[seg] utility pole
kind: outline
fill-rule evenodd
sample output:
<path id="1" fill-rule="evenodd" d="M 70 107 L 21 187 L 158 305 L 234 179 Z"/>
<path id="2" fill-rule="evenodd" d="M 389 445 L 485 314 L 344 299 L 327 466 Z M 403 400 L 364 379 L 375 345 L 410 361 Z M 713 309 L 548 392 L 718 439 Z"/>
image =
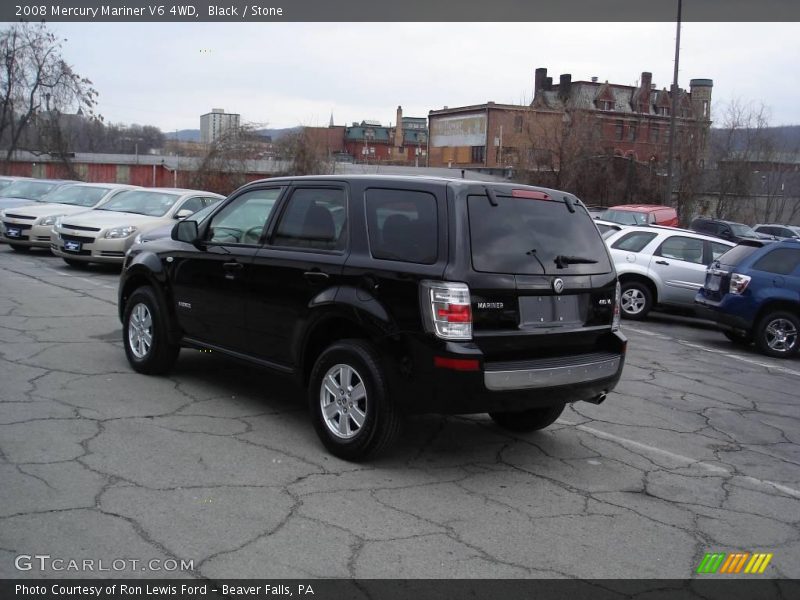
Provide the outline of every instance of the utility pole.
<path id="1" fill-rule="evenodd" d="M 664 205 L 671 205 L 673 184 L 673 169 L 677 111 L 678 101 L 678 81 L 679 65 L 680 43 L 682 0 L 678 0 L 676 43 L 674 63 L 674 74 L 671 88 L 670 131 L 667 172 L 667 180 Z"/>

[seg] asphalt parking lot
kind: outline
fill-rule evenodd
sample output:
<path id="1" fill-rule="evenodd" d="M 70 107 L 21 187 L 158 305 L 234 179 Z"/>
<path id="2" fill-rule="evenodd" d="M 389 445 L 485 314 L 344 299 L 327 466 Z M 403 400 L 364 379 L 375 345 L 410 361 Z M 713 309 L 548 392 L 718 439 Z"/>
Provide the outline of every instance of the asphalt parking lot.
<path id="1" fill-rule="evenodd" d="M 644 323 L 622 323 L 630 344 L 623 380 L 602 406 L 581 403 L 566 411 L 556 425 L 540 433 L 519 435 L 501 431 L 486 416 L 412 418 L 392 452 L 368 464 L 350 464 L 327 455 L 314 433 L 300 391 L 284 380 L 228 361 L 212 353 L 184 350 L 170 378 L 136 375 L 125 361 L 116 309 L 116 271 L 106 268 L 72 269 L 56 258 L 39 252 L 20 254 L 0 245 L 0 578 L 86 576 L 148 577 L 569 578 L 684 578 L 692 575 L 706 552 L 767 552 L 775 554 L 762 577 L 799 578 L 800 569 L 800 360 L 776 360 L 734 346 L 704 322 L 659 314 Z M 15 557 L 35 554 L 65 559 L 126 559 L 124 570 L 94 573 L 16 568 Z M 192 563 L 185 570 L 147 571 L 152 560 Z"/>

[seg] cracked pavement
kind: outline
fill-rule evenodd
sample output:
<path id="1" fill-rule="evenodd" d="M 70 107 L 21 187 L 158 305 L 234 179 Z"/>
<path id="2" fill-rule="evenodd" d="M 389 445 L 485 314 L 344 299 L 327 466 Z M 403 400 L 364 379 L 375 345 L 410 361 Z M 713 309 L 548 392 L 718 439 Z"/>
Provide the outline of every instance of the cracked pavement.
<path id="1" fill-rule="evenodd" d="M 690 577 L 706 552 L 742 551 L 775 553 L 764 578 L 800 578 L 800 360 L 774 360 L 734 346 L 702 321 L 659 315 L 644 323 L 622 323 L 631 343 L 622 382 L 603 405 L 576 404 L 554 426 L 535 434 L 513 434 L 499 429 L 484 415 L 411 417 L 398 444 L 387 454 L 368 464 L 349 464 L 325 453 L 308 419 L 303 392 L 277 376 L 228 361 L 212 353 L 185 350 L 168 378 L 134 374 L 125 360 L 116 308 L 117 272 L 106 268 L 73 269 L 44 252 L 20 253 L 0 247 L 0 578 L 69 576 L 264 578 L 681 578 Z M 48 553 L 51 557 L 194 561 L 188 571 L 87 573 L 14 569 L 15 555 Z"/>

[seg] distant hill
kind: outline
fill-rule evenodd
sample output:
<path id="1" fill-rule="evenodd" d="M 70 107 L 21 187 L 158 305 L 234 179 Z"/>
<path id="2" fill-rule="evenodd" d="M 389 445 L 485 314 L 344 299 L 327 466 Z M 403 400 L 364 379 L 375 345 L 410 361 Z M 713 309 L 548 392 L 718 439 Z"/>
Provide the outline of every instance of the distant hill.
<path id="1" fill-rule="evenodd" d="M 186 142 L 200 142 L 200 129 L 185 129 L 174 132 L 164 132 L 166 140 L 176 140 Z M 295 131 L 299 128 L 294 128 L 272 129 L 268 128 L 256 130 L 258 134 L 271 137 L 274 142 L 284 135 Z"/>
<path id="2" fill-rule="evenodd" d="M 794 125 L 790 126 L 771 127 L 764 130 L 771 138 L 775 146 L 776 150 L 786 152 L 796 152 L 800 151 L 800 125 Z M 741 151 L 746 149 L 746 141 L 750 132 L 745 129 L 734 132 L 734 146 L 733 150 Z M 711 139 L 712 147 L 719 147 L 723 142 L 729 131 L 723 128 L 711 128 Z"/>

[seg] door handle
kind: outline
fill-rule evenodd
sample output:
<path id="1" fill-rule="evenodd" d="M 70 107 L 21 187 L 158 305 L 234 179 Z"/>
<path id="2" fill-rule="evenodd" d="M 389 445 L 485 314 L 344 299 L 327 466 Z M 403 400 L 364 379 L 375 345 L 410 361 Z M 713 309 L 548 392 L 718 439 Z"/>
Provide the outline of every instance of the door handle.
<path id="1" fill-rule="evenodd" d="M 241 270 L 244 266 L 240 263 L 236 262 L 226 262 L 228 263 L 223 263 L 223 268 L 227 271 L 237 270 Z"/>
<path id="2" fill-rule="evenodd" d="M 666 261 L 660 260 L 655 262 L 657 263 L 655 264 L 662 265 L 669 265 L 670 263 Z"/>
<path id="3" fill-rule="evenodd" d="M 329 279 L 329 275 L 321 271 L 308 271 L 303 273 L 303 277 L 310 283 L 315 284 L 320 284 L 325 282 Z"/>

